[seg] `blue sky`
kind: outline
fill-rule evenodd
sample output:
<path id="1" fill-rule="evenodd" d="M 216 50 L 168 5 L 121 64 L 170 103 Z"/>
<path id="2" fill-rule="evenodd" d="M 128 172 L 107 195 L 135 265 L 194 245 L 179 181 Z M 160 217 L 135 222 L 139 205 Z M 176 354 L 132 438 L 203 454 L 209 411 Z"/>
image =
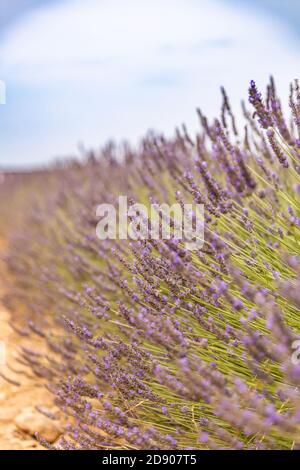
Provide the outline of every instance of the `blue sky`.
<path id="1" fill-rule="evenodd" d="M 0 166 L 19 167 L 43 164 L 58 156 L 76 154 L 78 143 L 84 143 L 85 147 L 97 147 L 110 138 L 120 139 L 127 138 L 134 143 L 149 129 L 157 129 L 171 135 L 175 126 L 184 122 L 193 130 L 198 124 L 194 109 L 199 105 L 210 117 L 218 113 L 220 102 L 219 86 L 224 84 L 237 110 L 241 98 L 246 96 L 249 79 L 255 78 L 262 87 L 271 72 L 275 76 L 280 90 L 287 97 L 289 83 L 299 73 L 300 7 L 297 0 L 243 0 L 103 0 L 0 0 L 0 79 L 5 81 L 7 90 L 6 105 L 0 106 Z"/>

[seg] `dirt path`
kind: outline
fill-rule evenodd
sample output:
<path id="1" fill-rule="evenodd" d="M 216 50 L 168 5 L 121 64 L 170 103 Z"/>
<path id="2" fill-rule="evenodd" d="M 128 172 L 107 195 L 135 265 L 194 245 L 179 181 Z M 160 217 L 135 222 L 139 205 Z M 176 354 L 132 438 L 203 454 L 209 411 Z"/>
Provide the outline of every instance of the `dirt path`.
<path id="1" fill-rule="evenodd" d="M 0 377 L 0 450 L 17 449 L 36 449 L 39 447 L 37 441 L 29 434 L 23 431 L 16 425 L 16 421 L 28 407 L 33 408 L 43 396 L 44 392 L 41 388 L 28 373 L 28 376 L 13 372 L 13 370 L 21 370 L 20 365 L 16 363 L 15 357 L 16 353 L 15 349 L 19 340 L 14 332 L 9 325 L 9 314 L 0 304 L 0 344 L 1 348 L 0 353 L 0 373 L 9 379 L 16 382 L 16 384 L 10 383 L 2 377 Z"/>
<path id="2" fill-rule="evenodd" d="M 36 410 L 36 406 L 42 407 L 48 409 L 52 408 L 51 403 L 51 397 L 41 382 L 26 368 L 17 362 L 18 350 L 20 343 L 20 339 L 17 334 L 9 325 L 10 315 L 1 303 L 1 297 L 4 293 L 5 283 L 3 283 L 4 271 L 0 268 L 0 450 L 9 450 L 42 449 L 34 437 L 34 432 L 38 431 L 53 442 L 60 434 L 57 424 L 40 413 Z"/>

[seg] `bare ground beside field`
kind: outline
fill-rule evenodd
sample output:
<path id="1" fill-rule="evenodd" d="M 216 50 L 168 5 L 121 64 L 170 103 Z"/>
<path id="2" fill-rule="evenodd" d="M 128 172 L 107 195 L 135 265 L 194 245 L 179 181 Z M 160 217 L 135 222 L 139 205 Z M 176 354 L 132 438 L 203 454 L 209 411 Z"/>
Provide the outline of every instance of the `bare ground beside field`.
<path id="1" fill-rule="evenodd" d="M 6 310 L 1 301 L 7 287 L 6 276 L 4 266 L 0 259 L 0 450 L 35 450 L 42 449 L 34 437 L 34 432 L 38 431 L 45 435 L 45 437 L 50 436 L 50 440 L 55 440 L 60 434 L 57 424 L 40 413 L 36 410 L 36 406 L 42 407 L 48 409 L 52 408 L 50 393 L 46 390 L 41 380 L 34 376 L 29 369 L 19 363 L 17 359 L 20 342 L 20 338 L 10 325 L 10 313 Z M 0 257 L 5 248 L 4 243 L 0 241 Z M 29 344 L 34 349 L 36 345 Z"/>

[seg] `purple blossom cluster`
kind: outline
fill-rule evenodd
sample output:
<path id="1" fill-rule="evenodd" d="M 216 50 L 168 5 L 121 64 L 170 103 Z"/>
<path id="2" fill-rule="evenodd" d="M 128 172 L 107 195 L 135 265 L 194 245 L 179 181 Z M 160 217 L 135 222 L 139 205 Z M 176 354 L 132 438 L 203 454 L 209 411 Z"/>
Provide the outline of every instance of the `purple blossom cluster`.
<path id="1" fill-rule="evenodd" d="M 298 81 L 291 85 L 290 100 L 291 119 L 286 121 L 272 78 L 264 100 L 251 80 L 248 97 L 255 113 L 243 106 L 246 127 L 239 129 L 224 89 L 221 116 L 211 122 L 198 110 L 200 130 L 192 136 L 183 125 L 172 139 L 151 132 L 142 140 L 138 149 L 108 143 L 99 153 L 91 152 L 81 161 L 73 160 L 57 164 L 41 174 L 31 174 L 21 178 L 26 205 L 11 237 L 7 262 L 14 279 L 14 289 L 6 302 L 16 314 L 13 327 L 23 336 L 38 335 L 47 345 L 48 355 L 37 354 L 23 348 L 19 360 L 29 365 L 36 374 L 46 379 L 56 404 L 69 423 L 63 436 L 54 445 L 37 436 L 44 446 L 54 449 L 300 449 L 300 362 L 292 360 L 293 344 L 300 336 L 299 190 L 300 126 L 300 95 Z M 115 204 L 120 193 L 138 202 L 200 203 L 205 205 L 205 241 L 202 250 L 188 251 L 180 240 L 98 240 L 96 236 L 96 208 L 99 203 Z M 20 176 L 16 175 L 6 191 L 16 192 L 20 185 Z"/>

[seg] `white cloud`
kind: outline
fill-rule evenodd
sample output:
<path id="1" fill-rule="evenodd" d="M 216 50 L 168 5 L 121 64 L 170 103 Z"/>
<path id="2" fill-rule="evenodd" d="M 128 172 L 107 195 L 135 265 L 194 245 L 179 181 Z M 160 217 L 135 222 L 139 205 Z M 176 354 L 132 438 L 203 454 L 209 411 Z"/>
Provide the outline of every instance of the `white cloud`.
<path id="1" fill-rule="evenodd" d="M 290 47 L 291 39 L 284 35 L 279 23 L 273 19 L 236 10 L 218 0 L 71 0 L 57 5 L 37 10 L 26 17 L 7 32 L 5 39 L 0 46 L 0 74 L 7 82 L 8 94 L 11 83 L 11 108 L 7 104 L 2 140 L 7 159 L 16 158 L 20 147 L 24 157 L 35 161 L 45 159 L 51 155 L 71 151 L 78 140 L 84 139 L 87 144 L 95 145 L 109 137 L 127 137 L 133 141 L 151 126 L 169 132 L 183 120 L 195 127 L 194 108 L 199 105 L 210 114 L 217 113 L 219 102 L 218 88 L 221 84 L 225 85 L 237 104 L 246 91 L 248 81 L 253 77 L 263 84 L 270 73 L 274 74 L 283 88 L 298 73 L 299 53 L 295 47 Z M 18 130 L 18 138 L 12 140 L 13 129 Z M 20 121 L 29 118 L 29 123 L 26 127 Z"/>

